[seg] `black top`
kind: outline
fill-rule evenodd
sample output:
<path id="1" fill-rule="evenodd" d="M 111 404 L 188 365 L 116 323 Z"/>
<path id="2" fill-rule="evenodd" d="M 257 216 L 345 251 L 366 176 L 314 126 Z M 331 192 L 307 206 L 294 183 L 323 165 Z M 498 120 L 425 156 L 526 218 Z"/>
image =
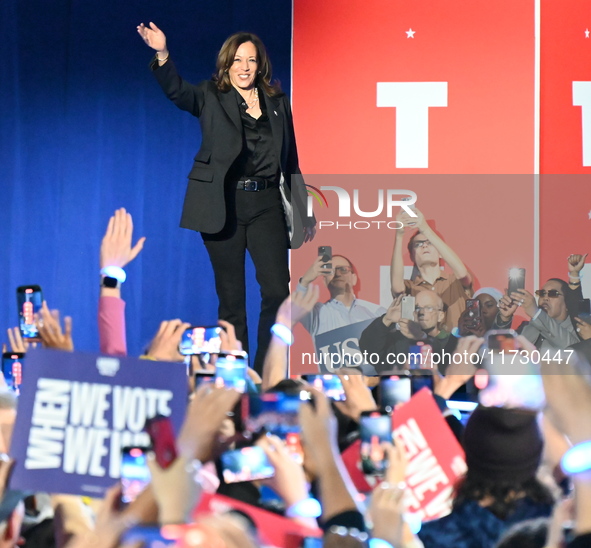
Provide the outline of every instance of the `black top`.
<path id="1" fill-rule="evenodd" d="M 233 89 L 238 103 L 243 129 L 243 146 L 240 154 L 231 169 L 232 174 L 231 178 L 237 180 L 244 180 L 250 178 L 259 178 L 274 182 L 278 180 L 278 176 L 280 169 L 279 162 L 276 156 L 273 140 L 273 136 L 263 93 L 259 91 L 259 101 L 262 114 L 257 120 L 246 112 L 248 106 L 238 91 Z"/>
<path id="2" fill-rule="evenodd" d="M 386 327 L 382 320 L 385 314 L 374 320 L 362 333 L 359 339 L 359 345 L 361 352 L 365 351 L 369 354 L 377 354 L 381 360 L 377 363 L 373 364 L 378 374 L 401 372 L 401 365 L 397 363 L 397 356 L 400 354 L 406 357 L 410 351 L 410 347 L 418 342 L 407 338 L 397 329 L 395 324 Z M 444 374 L 450 362 L 451 356 L 456 349 L 458 338 L 441 330 L 438 336 L 425 338 L 424 343 L 431 345 L 431 354 L 438 354 L 438 368 L 440 373 Z"/>

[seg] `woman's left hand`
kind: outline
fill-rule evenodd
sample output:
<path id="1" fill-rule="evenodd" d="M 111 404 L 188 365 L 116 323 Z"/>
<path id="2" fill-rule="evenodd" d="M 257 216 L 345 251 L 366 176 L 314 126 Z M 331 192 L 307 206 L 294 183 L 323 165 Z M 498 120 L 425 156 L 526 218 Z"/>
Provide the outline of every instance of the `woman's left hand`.
<path id="1" fill-rule="evenodd" d="M 314 239 L 316 233 L 316 229 L 315 225 L 310 227 L 305 227 L 304 230 L 304 243 L 311 241 Z"/>

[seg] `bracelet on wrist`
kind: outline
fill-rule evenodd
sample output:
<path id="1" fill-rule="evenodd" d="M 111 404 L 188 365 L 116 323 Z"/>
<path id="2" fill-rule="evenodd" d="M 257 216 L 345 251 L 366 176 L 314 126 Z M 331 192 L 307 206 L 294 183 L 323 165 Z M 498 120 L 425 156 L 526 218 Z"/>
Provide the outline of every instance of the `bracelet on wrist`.
<path id="1" fill-rule="evenodd" d="M 286 345 L 291 346 L 294 340 L 292 332 L 288 327 L 282 324 L 276 323 L 271 327 L 271 332 L 286 344 Z"/>
<path id="2" fill-rule="evenodd" d="M 380 538 L 371 538 L 368 544 L 369 548 L 395 548 L 392 544 L 385 540 Z"/>
<path id="3" fill-rule="evenodd" d="M 166 55 L 167 56 L 161 59 L 157 54 L 156 57 L 159 62 L 163 62 L 167 61 L 169 57 L 169 53 Z"/>
<path id="4" fill-rule="evenodd" d="M 367 533 L 356 528 L 348 528 L 344 526 L 339 525 L 331 526 L 327 533 L 329 533 L 343 537 L 352 537 L 359 540 L 361 542 L 366 542 L 369 536 Z"/>
<path id="5" fill-rule="evenodd" d="M 591 441 L 585 441 L 570 448 L 563 456 L 561 460 L 561 466 L 564 472 L 569 475 L 585 472 L 591 470 Z"/>
<path id="6" fill-rule="evenodd" d="M 109 265 L 101 268 L 100 273 L 102 276 L 109 277 L 117 279 L 120 283 L 124 283 L 126 279 L 126 274 L 122 267 L 117 266 Z"/>

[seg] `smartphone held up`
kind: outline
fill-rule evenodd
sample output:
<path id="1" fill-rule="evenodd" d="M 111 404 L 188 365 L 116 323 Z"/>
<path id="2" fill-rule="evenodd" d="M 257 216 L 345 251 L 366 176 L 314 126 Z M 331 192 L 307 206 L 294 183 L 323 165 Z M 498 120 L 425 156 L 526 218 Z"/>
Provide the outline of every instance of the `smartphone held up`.
<path id="1" fill-rule="evenodd" d="M 40 285 L 25 285 L 17 287 L 16 291 L 18 315 L 19 319 L 19 326 L 22 338 L 26 340 L 34 340 L 38 339 L 39 335 L 37 327 L 35 323 L 35 314 L 40 311 L 43 303 L 43 295 Z"/>

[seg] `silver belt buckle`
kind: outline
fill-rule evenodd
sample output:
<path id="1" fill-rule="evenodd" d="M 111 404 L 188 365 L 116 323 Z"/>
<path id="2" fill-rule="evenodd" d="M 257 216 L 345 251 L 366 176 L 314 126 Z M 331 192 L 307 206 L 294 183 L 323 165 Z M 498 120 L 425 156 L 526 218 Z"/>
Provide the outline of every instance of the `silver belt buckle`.
<path id="1" fill-rule="evenodd" d="M 248 179 L 244 181 L 244 190 L 247 191 L 257 191 L 259 190 L 258 185 L 258 181 L 255 181 Z"/>

